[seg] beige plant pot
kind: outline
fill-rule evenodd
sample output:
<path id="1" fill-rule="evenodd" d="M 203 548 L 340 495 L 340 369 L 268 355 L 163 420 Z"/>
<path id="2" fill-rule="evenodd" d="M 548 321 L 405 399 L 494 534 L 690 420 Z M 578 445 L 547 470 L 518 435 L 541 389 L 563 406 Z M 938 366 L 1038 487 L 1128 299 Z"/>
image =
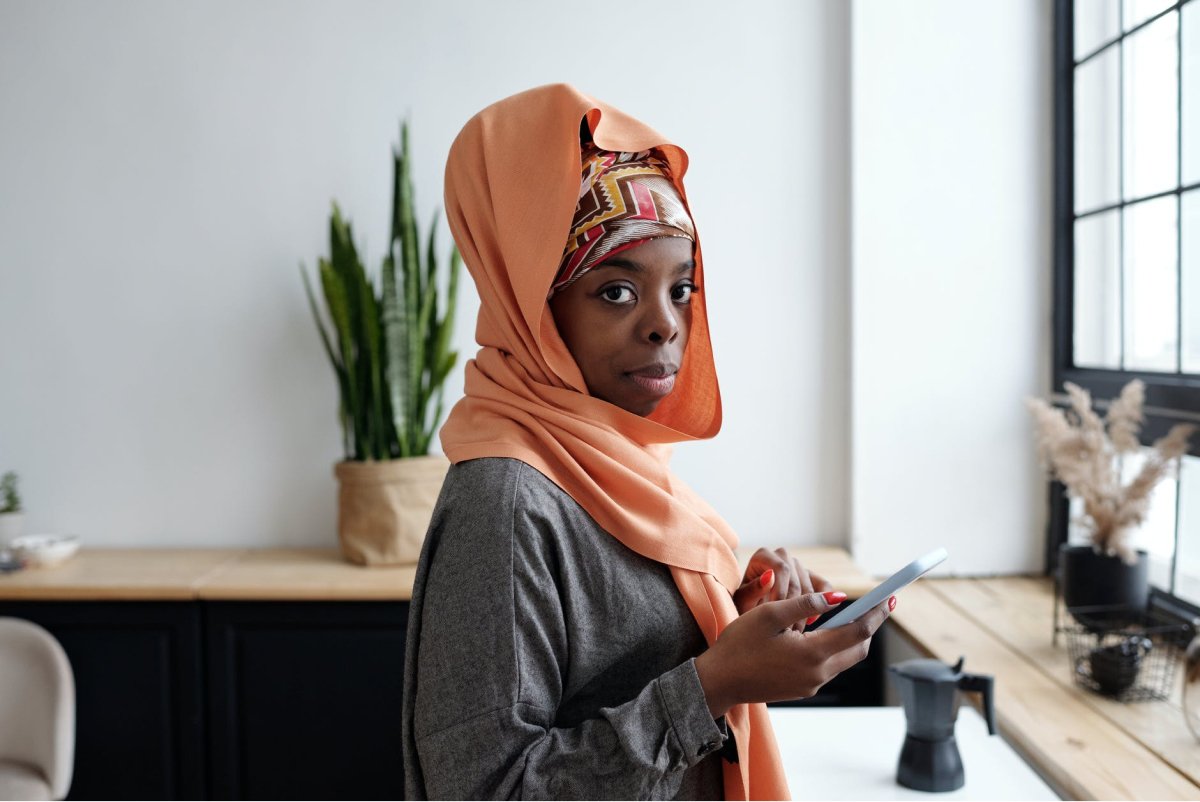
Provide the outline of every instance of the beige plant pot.
<path id="1" fill-rule="evenodd" d="M 434 507 L 449 467 L 449 461 L 441 454 L 384 461 L 342 461 L 333 466 L 339 484 L 338 536 L 342 554 L 348 561 L 363 565 L 386 565 L 415 564 L 418 560 Z"/>

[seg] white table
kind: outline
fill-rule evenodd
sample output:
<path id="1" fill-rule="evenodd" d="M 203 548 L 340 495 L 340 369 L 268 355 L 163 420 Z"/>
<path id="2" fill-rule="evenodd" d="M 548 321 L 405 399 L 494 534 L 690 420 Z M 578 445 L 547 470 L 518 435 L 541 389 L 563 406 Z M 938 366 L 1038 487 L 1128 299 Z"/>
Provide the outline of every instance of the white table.
<path id="1" fill-rule="evenodd" d="M 896 783 L 897 763 L 905 735 L 905 716 L 901 707 L 799 708 L 778 707 L 769 709 L 793 799 L 844 800 L 904 800 L 915 799 L 978 800 L 1056 800 L 1060 799 L 999 735 L 989 736 L 985 721 L 973 707 L 963 703 L 959 711 L 955 734 L 964 767 L 965 786 L 953 792 L 935 793 L 912 790 Z"/>

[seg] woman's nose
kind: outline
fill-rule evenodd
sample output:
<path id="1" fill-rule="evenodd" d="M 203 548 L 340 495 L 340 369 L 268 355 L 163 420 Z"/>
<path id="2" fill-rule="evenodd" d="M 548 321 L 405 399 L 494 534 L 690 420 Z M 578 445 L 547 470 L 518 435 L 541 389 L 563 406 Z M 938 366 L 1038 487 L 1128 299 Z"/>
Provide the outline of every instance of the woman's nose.
<path id="1" fill-rule="evenodd" d="M 641 324 L 643 335 L 648 341 L 657 344 L 673 341 L 678 335 L 680 330 L 680 324 L 676 317 L 675 306 L 669 297 L 655 304 L 647 310 L 646 315 Z"/>

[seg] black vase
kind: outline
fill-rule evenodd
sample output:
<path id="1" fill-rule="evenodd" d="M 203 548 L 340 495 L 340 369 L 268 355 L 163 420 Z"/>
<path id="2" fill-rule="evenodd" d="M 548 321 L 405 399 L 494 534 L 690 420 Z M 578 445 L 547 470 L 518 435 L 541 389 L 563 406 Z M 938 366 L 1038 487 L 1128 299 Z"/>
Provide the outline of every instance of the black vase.
<path id="1" fill-rule="evenodd" d="M 1064 603 L 1067 608 L 1102 606 L 1119 606 L 1140 610 L 1145 610 L 1149 599 L 1148 556 L 1146 550 L 1136 550 L 1137 562 L 1130 566 L 1117 556 L 1109 556 L 1096 552 L 1091 545 L 1064 545 L 1059 552 L 1059 570 Z"/>

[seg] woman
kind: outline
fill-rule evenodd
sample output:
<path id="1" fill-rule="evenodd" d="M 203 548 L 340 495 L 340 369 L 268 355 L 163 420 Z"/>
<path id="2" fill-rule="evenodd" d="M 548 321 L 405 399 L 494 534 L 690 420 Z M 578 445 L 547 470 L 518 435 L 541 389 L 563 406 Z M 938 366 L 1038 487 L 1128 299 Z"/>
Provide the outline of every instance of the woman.
<path id="1" fill-rule="evenodd" d="M 732 529 L 669 470 L 670 443 L 712 437 L 720 428 L 721 410 L 703 299 L 703 260 L 682 184 L 687 154 L 638 121 L 564 84 L 526 91 L 486 108 L 468 122 L 452 146 L 445 174 L 448 222 L 479 291 L 478 354 L 466 367 L 466 396 L 451 412 L 440 438 L 452 464 L 435 511 L 414 583 L 406 658 L 404 723 L 406 791 L 409 798 L 787 798 L 788 792 L 763 702 L 804 697 L 864 656 L 871 637 L 889 611 L 884 604 L 850 627 L 804 633 L 804 625 L 845 598 L 782 552 L 758 551 L 740 576 Z"/>

